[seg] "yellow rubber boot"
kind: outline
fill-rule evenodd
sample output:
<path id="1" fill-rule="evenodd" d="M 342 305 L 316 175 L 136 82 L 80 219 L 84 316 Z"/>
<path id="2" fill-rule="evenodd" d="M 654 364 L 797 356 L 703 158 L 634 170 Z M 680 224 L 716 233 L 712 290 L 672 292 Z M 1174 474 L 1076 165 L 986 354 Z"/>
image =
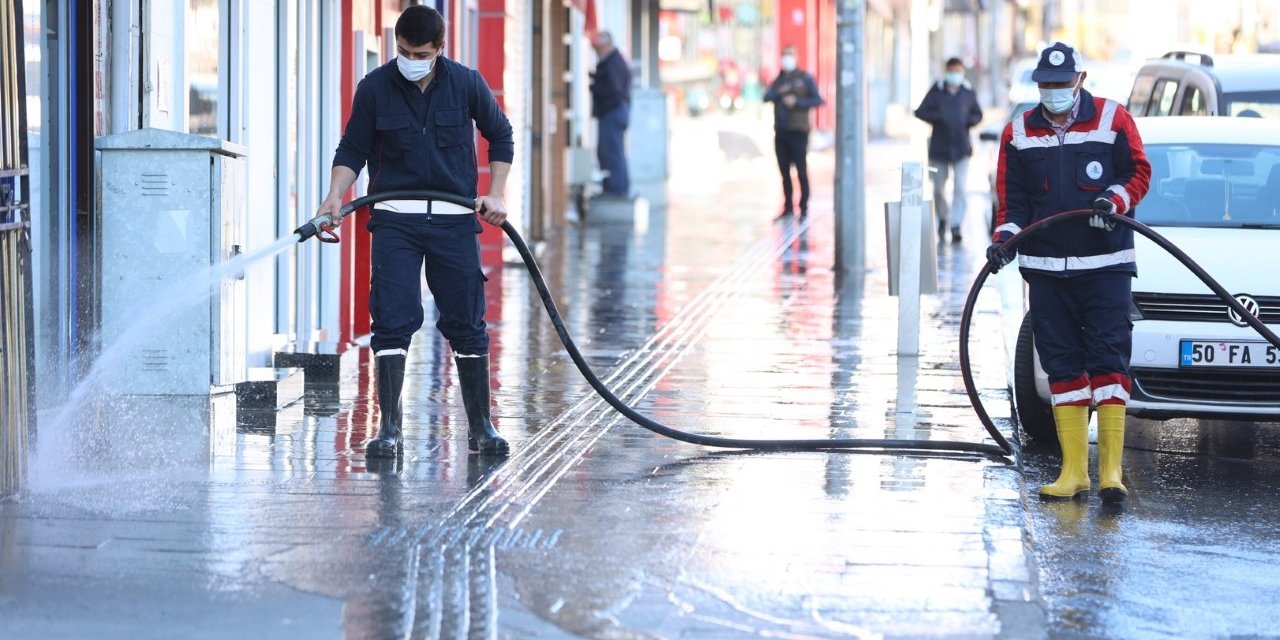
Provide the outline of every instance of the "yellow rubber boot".
<path id="1" fill-rule="evenodd" d="M 1127 490 L 1122 481 L 1122 459 L 1124 440 L 1126 406 L 1118 404 L 1108 404 L 1097 407 L 1098 423 L 1098 437 L 1100 496 L 1104 502 L 1115 503 L 1123 501 L 1127 495 Z"/>
<path id="2" fill-rule="evenodd" d="M 1053 410 L 1057 432 L 1062 454 L 1062 464 L 1060 474 L 1057 481 L 1040 489 L 1040 497 L 1047 500 L 1060 499 L 1070 499 L 1086 493 L 1091 488 L 1088 473 L 1088 406 L 1054 406 Z"/>

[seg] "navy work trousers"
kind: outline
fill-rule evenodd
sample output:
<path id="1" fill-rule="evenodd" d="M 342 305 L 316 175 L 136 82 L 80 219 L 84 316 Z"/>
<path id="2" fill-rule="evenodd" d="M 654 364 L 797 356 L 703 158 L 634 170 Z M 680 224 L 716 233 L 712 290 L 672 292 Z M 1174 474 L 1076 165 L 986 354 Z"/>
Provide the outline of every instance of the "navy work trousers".
<path id="1" fill-rule="evenodd" d="M 799 209 L 806 212 L 810 193 L 806 161 L 809 135 L 809 131 L 794 131 L 780 130 L 775 132 L 775 151 L 782 180 L 784 199 L 784 209 L 791 211 L 793 204 L 793 187 L 790 167 L 795 166 L 800 188 Z"/>
<path id="2" fill-rule="evenodd" d="M 599 116 L 599 141 L 597 147 L 598 160 L 601 168 L 608 172 L 603 182 L 603 190 L 605 194 L 623 197 L 630 196 L 629 175 L 625 150 L 625 133 L 629 123 L 629 106 L 625 103 Z"/>
<path id="3" fill-rule="evenodd" d="M 1034 337 L 1041 364 L 1051 383 L 1072 381 L 1086 374 L 1090 377 L 1111 373 L 1127 375 L 1132 343 L 1132 323 L 1129 318 L 1132 274 L 1120 271 L 1104 271 L 1082 274 L 1065 278 L 1046 275 L 1023 269 L 1022 274 L 1029 286 L 1029 305 L 1033 320 Z"/>
<path id="4" fill-rule="evenodd" d="M 486 307 L 478 237 L 480 222 L 475 215 L 408 214 L 376 210 L 366 228 L 372 233 L 370 310 L 372 318 L 372 348 L 375 353 L 389 349 L 407 349 L 414 334 L 425 322 L 420 281 L 425 265 L 425 276 L 440 316 L 436 326 L 456 354 L 479 355 L 488 354 L 489 341 L 484 318 Z"/>

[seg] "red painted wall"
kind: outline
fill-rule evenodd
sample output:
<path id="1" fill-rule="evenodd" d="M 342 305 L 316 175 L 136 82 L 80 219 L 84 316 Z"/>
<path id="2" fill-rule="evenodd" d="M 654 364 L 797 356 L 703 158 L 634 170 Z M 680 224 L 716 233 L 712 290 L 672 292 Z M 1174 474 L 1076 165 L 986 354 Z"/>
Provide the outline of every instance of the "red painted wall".
<path id="1" fill-rule="evenodd" d="M 817 46 L 815 52 L 816 59 L 814 65 L 815 79 L 826 102 L 823 107 L 815 111 L 815 127 L 825 130 L 834 130 L 835 126 L 834 118 L 837 80 L 838 76 L 836 68 L 838 48 L 836 24 L 837 24 L 838 10 L 835 0 L 822 0 L 815 2 Z"/>
<path id="2" fill-rule="evenodd" d="M 790 44 L 797 48 L 798 67 L 813 74 L 826 104 L 815 111 L 814 118 L 815 128 L 830 129 L 834 127 L 833 106 L 835 97 L 836 25 L 836 0 L 778 0 L 777 11 L 777 21 L 778 49 Z"/>
<path id="3" fill-rule="evenodd" d="M 343 238 L 341 249 L 342 274 L 339 297 L 339 343 L 343 349 L 356 338 L 371 333 L 368 303 L 370 275 L 370 255 L 371 235 L 364 229 L 370 215 L 366 208 L 349 216 L 340 232 Z M 356 85 L 363 74 L 356 69 L 357 54 L 354 50 L 354 33 L 363 30 L 369 38 L 380 35 L 382 14 L 377 5 L 366 0 L 343 0 L 341 9 L 344 28 L 341 35 L 341 120 L 344 127 L 349 115 Z M 355 197 L 354 190 L 344 196 L 348 200 Z"/>
<path id="4" fill-rule="evenodd" d="M 478 0 L 479 15 L 478 34 L 478 58 L 473 65 L 482 75 L 494 93 L 501 108 L 505 111 L 504 86 L 505 54 L 503 44 L 506 28 L 505 0 Z M 482 265 L 500 272 L 502 264 L 503 231 L 491 225 L 483 224 L 484 229 L 480 237 Z M 477 159 L 479 172 L 478 193 L 487 194 L 490 184 L 487 142 L 477 134 Z"/>

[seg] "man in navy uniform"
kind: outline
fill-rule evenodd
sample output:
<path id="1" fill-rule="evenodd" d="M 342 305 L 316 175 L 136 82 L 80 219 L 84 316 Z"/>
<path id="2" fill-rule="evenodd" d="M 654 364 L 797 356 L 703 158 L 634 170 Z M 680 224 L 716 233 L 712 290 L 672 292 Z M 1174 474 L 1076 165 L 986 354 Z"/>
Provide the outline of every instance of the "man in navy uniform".
<path id="1" fill-rule="evenodd" d="M 316 214 L 335 214 L 363 166 L 369 165 L 369 194 L 397 190 L 437 190 L 475 199 L 474 208 L 439 201 L 389 200 L 375 205 L 368 228 L 372 234 L 370 307 L 381 419 L 377 437 L 366 444 L 367 458 L 395 457 L 403 448 L 401 397 L 407 352 L 413 335 L 425 322 L 419 281 L 423 270 L 440 316 L 435 326 L 450 343 L 469 426 L 469 449 L 484 454 L 505 455 L 509 448 L 490 420 L 489 338 L 486 330 L 484 284 L 479 248 L 480 219 L 501 226 L 508 214 L 503 194 L 514 153 L 512 128 L 480 73 L 444 57 L 445 21 L 436 10 L 419 4 L 405 9 L 395 25 L 398 58 L 369 73 L 356 88 L 350 118 L 332 164 L 330 191 Z M 489 193 L 477 197 L 477 166 L 472 121 L 489 143 Z"/>
<path id="2" fill-rule="evenodd" d="M 1127 371 L 1131 348 L 1131 278 L 1136 275 L 1133 229 L 1116 223 L 1115 216 L 1130 215 L 1148 190 L 1152 170 L 1133 119 L 1119 103 L 1091 95 L 1081 87 L 1086 76 L 1081 57 L 1072 47 L 1058 42 L 1043 51 L 1032 77 L 1040 89 L 1042 105 L 1012 119 L 1002 133 L 997 171 L 998 208 L 996 228 L 987 255 L 993 271 L 1013 259 L 1002 244 L 1031 223 L 1067 210 L 1093 209 L 1087 223 L 1069 220 L 1020 244 L 1019 267 L 1029 287 L 1029 304 L 1039 361 L 1048 375 L 1057 432 L 1062 451 L 1062 467 L 1057 481 L 1039 489 L 1043 499 L 1073 498 L 1089 491 L 1087 428 L 1089 405 L 1097 405 L 1100 494 L 1104 501 L 1119 502 L 1127 495 L 1121 471 L 1126 405 L 1132 385 Z"/>

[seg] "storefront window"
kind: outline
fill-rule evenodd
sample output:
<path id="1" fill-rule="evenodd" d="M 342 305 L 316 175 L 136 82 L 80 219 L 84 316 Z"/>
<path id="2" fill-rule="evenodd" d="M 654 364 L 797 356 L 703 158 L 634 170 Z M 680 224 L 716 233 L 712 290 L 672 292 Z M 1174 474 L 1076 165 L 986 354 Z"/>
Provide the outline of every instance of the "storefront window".
<path id="1" fill-rule="evenodd" d="M 186 75 L 188 86 L 188 131 L 194 134 L 218 136 L 219 104 L 219 61 L 221 45 L 219 0 L 187 0 L 187 7 L 185 31 Z"/>

